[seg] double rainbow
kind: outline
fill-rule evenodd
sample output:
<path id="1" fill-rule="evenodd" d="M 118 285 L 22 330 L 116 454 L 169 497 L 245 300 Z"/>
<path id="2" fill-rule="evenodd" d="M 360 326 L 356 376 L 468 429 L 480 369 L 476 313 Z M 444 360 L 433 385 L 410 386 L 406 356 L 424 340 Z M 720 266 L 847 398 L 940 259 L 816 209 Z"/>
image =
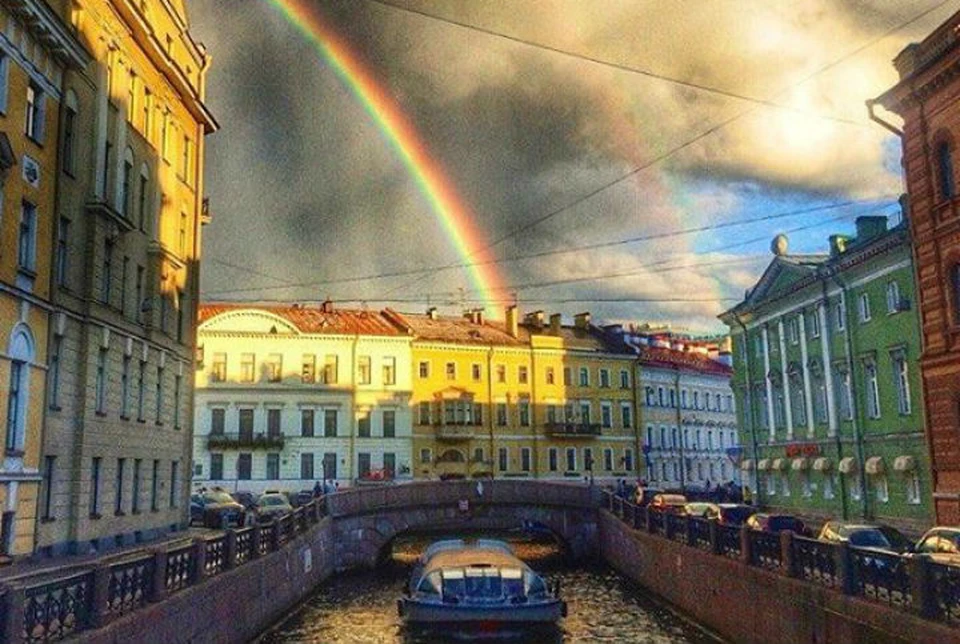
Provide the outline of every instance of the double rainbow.
<path id="1" fill-rule="evenodd" d="M 308 40 L 324 60 L 356 97 L 403 163 L 421 191 L 467 270 L 473 286 L 488 313 L 497 314 L 497 302 L 504 294 L 503 282 L 495 268 L 483 235 L 476 225 L 473 215 L 439 165 L 431 156 L 426 146 L 391 94 L 350 48 L 349 44 L 314 10 L 308 10 L 300 0 L 269 0 L 271 4 Z"/>

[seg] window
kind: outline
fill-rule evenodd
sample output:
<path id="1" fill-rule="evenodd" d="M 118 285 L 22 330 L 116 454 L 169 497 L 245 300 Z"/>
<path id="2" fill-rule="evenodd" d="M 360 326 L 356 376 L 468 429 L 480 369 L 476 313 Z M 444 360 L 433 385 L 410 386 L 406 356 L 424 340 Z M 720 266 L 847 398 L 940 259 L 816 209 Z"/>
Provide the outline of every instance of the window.
<path id="1" fill-rule="evenodd" d="M 699 392 L 694 391 L 693 396 L 693 408 L 696 409 L 700 409 L 700 397 Z"/>
<path id="2" fill-rule="evenodd" d="M 622 428 L 626 429 L 630 429 L 633 427 L 632 416 L 632 409 L 629 403 L 623 403 L 621 406 Z"/>
<path id="3" fill-rule="evenodd" d="M 528 384 L 528 368 L 525 366 L 518 366 L 518 384 Z"/>
<path id="4" fill-rule="evenodd" d="M 157 425 L 162 424 L 163 418 L 163 390 L 164 368 L 159 366 L 157 368 L 156 391 L 156 408 L 155 421 Z"/>
<path id="5" fill-rule="evenodd" d="M 324 480 L 330 479 L 335 480 L 337 477 L 337 457 L 336 453 L 326 452 L 328 453 L 324 453 L 322 464 Z"/>
<path id="6" fill-rule="evenodd" d="M 25 134 L 31 139 L 38 143 L 43 141 L 45 118 L 45 97 L 43 92 L 38 86 L 31 82 L 27 85 L 26 100 L 25 123 Z"/>
<path id="7" fill-rule="evenodd" d="M 148 187 L 148 181 L 147 168 L 144 166 L 141 170 L 141 174 L 139 178 L 138 207 L 138 227 L 141 232 L 146 232 L 146 224 L 149 192 Z"/>
<path id="8" fill-rule="evenodd" d="M 153 104 L 151 91 L 145 87 L 144 90 L 144 99 L 142 103 L 142 126 L 144 135 L 149 141 L 151 137 L 151 116 Z"/>
<path id="9" fill-rule="evenodd" d="M 141 359 L 139 363 L 137 387 L 137 419 L 140 423 L 145 421 L 145 399 L 146 377 L 146 371 L 147 361 Z"/>
<path id="10" fill-rule="evenodd" d="M 454 362 L 447 362 L 445 366 L 445 372 L 447 380 L 456 380 L 456 366 Z"/>
<path id="11" fill-rule="evenodd" d="M 581 367 L 579 370 L 579 385 L 582 387 L 589 387 L 590 383 L 589 374 L 589 369 L 586 367 Z"/>
<path id="12" fill-rule="evenodd" d="M 301 453 L 301 457 L 300 480 L 314 480 L 314 453 Z"/>
<path id="13" fill-rule="evenodd" d="M 101 348 L 98 352 L 96 369 L 95 396 L 96 413 L 103 416 L 106 412 L 106 373 L 107 349 Z"/>
<path id="14" fill-rule="evenodd" d="M 836 394 L 839 410 L 840 417 L 845 420 L 851 420 L 853 415 L 852 404 L 852 397 L 850 375 L 846 368 L 842 366 L 835 367 Z"/>
<path id="15" fill-rule="evenodd" d="M 777 493 L 776 482 L 775 475 L 771 473 L 766 476 L 767 494 L 770 496 L 775 496 Z"/>
<path id="16" fill-rule="evenodd" d="M 211 411 L 211 420 L 210 433 L 214 435 L 222 435 L 225 430 L 225 408 L 213 408 Z"/>
<path id="17" fill-rule="evenodd" d="M 566 450 L 566 471 L 577 471 L 577 459 L 576 457 L 577 453 L 576 448 L 568 447 Z"/>
<path id="18" fill-rule="evenodd" d="M 820 321 L 818 312 L 819 311 L 815 310 L 810 313 L 809 318 L 810 338 L 818 338 L 820 335 Z"/>
<path id="19" fill-rule="evenodd" d="M 508 448 L 502 447 L 498 451 L 498 469 L 501 471 L 507 471 L 509 463 L 509 455 Z"/>
<path id="20" fill-rule="evenodd" d="M 802 426 L 807 423 L 806 410 L 806 398 L 802 375 L 798 371 L 790 374 L 788 378 L 792 407 L 791 412 L 793 421 L 796 426 Z"/>
<path id="21" fill-rule="evenodd" d="M 395 438 L 396 432 L 396 412 L 393 410 L 384 410 L 382 419 L 383 421 L 383 438 Z"/>
<path id="22" fill-rule="evenodd" d="M 101 465 L 102 460 L 101 457 L 93 457 L 91 463 L 91 481 L 89 505 L 91 518 L 99 518 L 100 500 L 100 487 Z"/>
<path id="23" fill-rule="evenodd" d="M 213 353 L 213 362 L 210 377 L 210 382 L 226 382 L 227 364 L 227 358 L 226 353 Z"/>
<path id="24" fill-rule="evenodd" d="M 369 438 L 371 435 L 371 418 L 369 412 L 363 412 L 358 419 L 358 436 L 362 438 Z"/>
<path id="25" fill-rule="evenodd" d="M 134 120 L 136 111 L 136 83 L 137 77 L 132 71 L 129 75 L 127 88 L 128 92 L 126 105 L 127 109 L 127 120 L 132 124 Z"/>
<path id="26" fill-rule="evenodd" d="M 781 486 L 781 492 L 782 496 L 787 497 L 791 495 L 790 483 L 788 473 L 784 472 L 779 475 Z"/>
<path id="27" fill-rule="evenodd" d="M 552 447 L 548 449 L 548 467 L 549 471 L 554 472 L 558 471 L 558 451 L 556 447 Z"/>
<path id="28" fill-rule="evenodd" d="M 792 316 L 788 322 L 788 340 L 794 345 L 799 343 L 799 316 Z"/>
<path id="29" fill-rule="evenodd" d="M 215 481 L 223 479 L 223 453 L 210 453 L 210 479 Z"/>
<path id="30" fill-rule="evenodd" d="M 605 448 L 603 452 L 604 466 L 604 470 L 609 471 L 613 471 L 613 450 L 609 448 Z"/>
<path id="31" fill-rule="evenodd" d="M 432 459 L 432 451 L 428 448 L 421 448 L 420 453 L 420 460 L 421 464 L 427 464 L 431 463 Z"/>
<path id="32" fill-rule="evenodd" d="M 251 353 L 242 353 L 240 360 L 241 374 L 240 381 L 243 383 L 253 383 L 255 380 L 255 354 Z"/>
<path id="33" fill-rule="evenodd" d="M 130 258 L 126 256 L 124 256 L 121 263 L 120 296 L 120 302 L 119 309 L 121 313 L 125 315 L 127 308 L 127 289 L 126 289 L 128 278 Z"/>
<path id="34" fill-rule="evenodd" d="M 372 373 L 371 372 L 371 356 L 359 356 L 357 365 L 358 379 L 358 384 L 365 385 L 371 384 Z"/>
<path id="35" fill-rule="evenodd" d="M 674 408 L 676 407 L 676 390 L 671 388 L 668 393 L 669 393 L 669 407 Z"/>
<path id="36" fill-rule="evenodd" d="M 49 520 L 53 518 L 52 513 L 52 500 L 54 480 L 54 471 L 56 456 L 46 455 L 44 459 L 43 482 L 42 480 L 43 493 L 42 502 L 43 504 L 41 514 L 42 519 Z"/>
<path id="37" fill-rule="evenodd" d="M 625 370 L 620 370 L 620 389 L 630 389 L 630 378 L 629 371 Z"/>
<path id="38" fill-rule="evenodd" d="M 526 472 L 531 472 L 531 449 L 528 447 L 521 447 L 521 471 Z"/>
<path id="39" fill-rule="evenodd" d="M 171 464 L 171 470 L 169 496 L 169 504 L 170 508 L 174 508 L 178 507 L 179 487 L 179 462 L 174 460 Z"/>
<path id="40" fill-rule="evenodd" d="M 860 478 L 858 472 L 851 472 L 849 475 L 849 482 L 848 484 L 850 497 L 854 500 L 861 500 L 861 495 Z"/>
<path id="41" fill-rule="evenodd" d="M 624 451 L 623 461 L 625 470 L 631 471 L 634 469 L 633 448 L 625 448 Z"/>
<path id="42" fill-rule="evenodd" d="M 269 354 L 265 362 L 268 381 L 274 383 L 282 382 L 282 355 L 274 353 L 275 354 Z"/>
<path id="43" fill-rule="evenodd" d="M 801 486 L 801 496 L 805 498 L 812 498 L 812 490 L 809 472 L 804 471 L 799 474 Z"/>
<path id="44" fill-rule="evenodd" d="M 311 353 L 305 353 L 303 356 L 303 360 L 300 366 L 300 382 L 308 385 L 313 383 L 316 378 L 317 372 L 317 357 Z"/>
<path id="45" fill-rule="evenodd" d="M 955 188 L 954 171 L 952 163 L 952 152 L 950 143 L 947 141 L 942 141 L 937 145 L 936 152 L 936 156 L 938 171 L 938 180 L 941 198 L 945 200 L 952 199 L 955 195 Z"/>
<path id="46" fill-rule="evenodd" d="M 420 361 L 418 367 L 418 372 L 419 378 L 424 379 L 429 377 L 429 362 L 425 361 Z"/>
<path id="47" fill-rule="evenodd" d="M 876 364 L 871 360 L 864 361 L 864 370 L 866 385 L 866 406 L 867 412 L 870 418 L 877 419 L 881 417 L 879 398 L 877 371 Z"/>
<path id="48" fill-rule="evenodd" d="M 529 399 L 523 398 L 518 401 L 519 421 L 520 425 L 525 427 L 530 425 L 530 403 Z"/>
<path id="49" fill-rule="evenodd" d="M 754 335 L 754 357 L 762 357 L 763 353 L 764 346 L 763 339 L 761 335 Z"/>
<path id="50" fill-rule="evenodd" d="M 393 357 L 384 357 L 383 360 L 382 369 L 383 385 L 396 385 L 396 359 Z"/>
<path id="51" fill-rule="evenodd" d="M 898 409 L 899 414 L 904 415 L 909 415 L 911 411 L 910 389 L 908 371 L 908 366 L 905 355 L 901 350 L 891 355 L 894 374 L 894 381 L 897 389 Z"/>
<path id="52" fill-rule="evenodd" d="M 151 511 L 157 511 L 159 507 L 159 474 L 160 460 L 154 460 L 153 463 L 151 481 Z"/>
<path id="53" fill-rule="evenodd" d="M 281 435 L 281 410 L 277 408 L 267 409 L 267 435 L 276 437 Z"/>
<path id="54" fill-rule="evenodd" d="M 599 386 L 602 388 L 610 388 L 610 373 L 608 369 L 602 368 L 598 370 L 599 376 Z"/>
<path id="55" fill-rule="evenodd" d="M 546 367 L 545 374 L 545 380 L 546 384 L 551 385 L 555 384 L 555 372 L 553 367 Z"/>
<path id="56" fill-rule="evenodd" d="M 916 471 L 907 474 L 905 483 L 906 485 L 906 500 L 908 504 L 917 505 L 921 503 L 921 489 L 919 475 Z"/>
<path id="57" fill-rule="evenodd" d="M 591 405 L 589 401 L 584 401 L 580 403 L 580 420 L 581 424 L 586 425 L 590 425 L 590 417 Z"/>
<path id="58" fill-rule="evenodd" d="M 603 428 L 612 428 L 612 408 L 610 402 L 601 402 L 601 424 Z"/>
<path id="59" fill-rule="evenodd" d="M 570 367 L 563 367 L 563 382 L 564 386 L 570 386 L 572 382 L 572 376 Z"/>
<path id="60" fill-rule="evenodd" d="M 835 322 L 837 330 L 843 331 L 845 327 L 845 314 L 844 307 L 842 301 L 837 303 L 834 309 L 835 313 Z"/>
<path id="61" fill-rule="evenodd" d="M 867 293 L 861 293 L 858 298 L 859 306 L 859 318 L 861 322 L 867 322 L 871 320 L 871 314 L 869 294 Z"/>
<path id="62" fill-rule="evenodd" d="M 266 479 L 271 480 L 278 480 L 280 477 L 279 465 L 280 466 L 280 453 L 268 453 L 266 456 Z"/>
<path id="63" fill-rule="evenodd" d="M 124 482 L 125 460 L 124 458 L 117 458 L 116 479 L 114 488 L 115 494 L 115 515 L 123 515 L 123 500 Z"/>
<path id="64" fill-rule="evenodd" d="M 55 263 L 54 268 L 56 284 L 61 287 L 66 286 L 67 282 L 68 266 L 69 257 L 68 252 L 70 220 L 64 217 L 60 217 L 58 222 Z"/>
<path id="65" fill-rule="evenodd" d="M 137 322 L 142 322 L 144 307 L 144 302 L 143 293 L 145 270 L 143 266 L 138 266 L 137 269 L 135 287 L 135 318 Z"/>
<path id="66" fill-rule="evenodd" d="M 477 363 L 473 363 L 471 367 L 471 374 L 473 382 L 478 382 L 482 379 L 482 374 L 481 365 Z"/>
<path id="67" fill-rule="evenodd" d="M 117 205 L 121 215 L 129 220 L 132 214 L 132 174 L 133 170 L 132 153 L 128 147 L 127 152 L 127 158 L 123 164 L 120 189 L 121 189 Z"/>
<path id="68" fill-rule="evenodd" d="M 507 426 L 507 408 L 506 403 L 497 403 L 496 406 L 497 426 Z"/>
<path id="69" fill-rule="evenodd" d="M 121 380 L 120 403 L 120 414 L 121 418 L 128 418 L 129 406 L 130 379 L 131 357 L 128 355 L 124 355 L 122 361 Z"/>
<path id="70" fill-rule="evenodd" d="M 104 245 L 101 276 L 101 301 L 105 304 L 109 306 L 111 301 L 112 275 L 113 258 L 115 246 L 114 242 L 109 239 L 104 239 Z"/>
<path id="71" fill-rule="evenodd" d="M 49 392 L 49 406 L 53 409 L 59 409 L 59 399 L 60 379 L 63 345 L 63 336 L 59 335 L 55 335 L 52 342 L 50 358 L 49 377 L 48 394 Z"/>
<path id="72" fill-rule="evenodd" d="M 892 281 L 887 284 L 886 292 L 887 310 L 888 314 L 893 314 L 901 310 L 900 303 L 901 299 L 899 286 L 896 281 Z"/>
<path id="73" fill-rule="evenodd" d="M 252 455 L 249 453 L 241 453 L 238 455 L 237 466 L 237 478 L 240 480 L 250 480 L 252 477 Z"/>
<path id="74" fill-rule="evenodd" d="M 336 409 L 326 409 L 324 412 L 324 437 L 336 437 L 338 433 L 337 429 L 338 427 L 338 413 Z"/>
<path id="75" fill-rule="evenodd" d="M 498 383 L 506 383 L 506 369 L 505 365 L 499 365 L 499 363 L 496 367 L 496 375 Z"/>
<path id="76" fill-rule="evenodd" d="M 249 408 L 244 409 L 240 409 L 238 416 L 238 431 L 241 440 L 252 440 L 253 436 L 254 422 L 254 410 Z"/>
<path id="77" fill-rule="evenodd" d="M 306 437 L 313 437 L 315 429 L 315 411 L 312 409 L 301 409 L 301 436 Z"/>
<path id="78" fill-rule="evenodd" d="M 431 407 L 430 402 L 426 401 L 421 401 L 418 405 L 418 425 L 429 425 L 431 421 L 430 416 Z"/>
<path id="79" fill-rule="evenodd" d="M 24 201 L 22 205 L 18 241 L 18 268 L 32 273 L 36 270 L 36 241 L 37 229 L 36 206 L 31 203 Z"/>
<path id="80" fill-rule="evenodd" d="M 337 355 L 326 355 L 323 374 L 323 384 L 338 384 L 338 359 Z"/>
<path id="81" fill-rule="evenodd" d="M 181 165 L 181 173 L 184 180 L 189 184 L 191 183 L 190 177 L 192 150 L 192 141 L 186 134 L 183 138 Z"/>
<path id="82" fill-rule="evenodd" d="M 826 474 L 823 479 L 822 487 L 823 497 L 825 499 L 834 499 L 833 483 L 833 479 L 831 475 Z"/>
<path id="83" fill-rule="evenodd" d="M 885 475 L 878 475 L 874 477 L 874 488 L 876 500 L 882 503 L 887 503 L 889 500 L 889 495 L 888 482 Z"/>

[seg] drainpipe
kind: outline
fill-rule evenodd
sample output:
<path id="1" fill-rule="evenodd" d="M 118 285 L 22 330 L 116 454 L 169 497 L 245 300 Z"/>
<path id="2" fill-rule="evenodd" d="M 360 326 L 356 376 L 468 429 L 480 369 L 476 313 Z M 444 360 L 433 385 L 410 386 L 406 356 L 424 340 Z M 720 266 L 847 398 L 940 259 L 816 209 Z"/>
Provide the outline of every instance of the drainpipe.
<path id="1" fill-rule="evenodd" d="M 681 494 L 685 494 L 685 467 L 684 446 L 685 438 L 681 421 L 680 396 L 679 386 L 680 376 L 679 367 L 674 366 L 675 373 L 674 378 L 676 421 L 678 430 L 679 438 L 680 480 Z"/>
<path id="2" fill-rule="evenodd" d="M 762 506 L 761 499 L 762 492 L 760 484 L 759 471 L 756 466 L 759 461 L 757 432 L 754 420 L 751 394 L 752 390 L 752 381 L 750 367 L 749 349 L 747 339 L 747 328 L 737 313 L 733 313 L 733 319 L 742 330 L 746 358 L 744 362 L 745 368 L 746 383 L 743 410 L 743 418 L 748 422 L 754 466 L 752 471 L 754 492 L 751 496 L 758 508 Z M 767 413 L 764 408 L 763 413 Z"/>
<path id="3" fill-rule="evenodd" d="M 873 121 L 897 136 L 901 138 L 903 137 L 903 131 L 876 115 L 874 109 L 877 103 L 875 99 L 869 99 L 865 101 L 867 107 L 869 118 Z"/>
<path id="4" fill-rule="evenodd" d="M 531 372 L 529 375 L 531 387 L 529 417 L 532 437 L 533 467 L 533 477 L 539 480 L 539 464 L 537 415 L 538 399 L 536 395 L 537 387 L 537 367 L 536 354 L 533 344 L 533 337 L 531 333 L 531 342 L 530 346 L 531 356 Z"/>
<path id="5" fill-rule="evenodd" d="M 640 479 L 640 460 L 642 455 L 645 466 L 647 463 L 647 455 L 642 451 L 640 434 L 642 423 L 639 412 L 640 408 L 638 382 L 640 374 L 640 359 L 638 355 L 632 362 L 636 366 L 631 369 L 632 396 L 634 405 L 633 415 L 634 423 L 634 442 L 635 446 L 634 457 L 634 470 L 633 474 L 635 479 Z M 648 470 L 646 479 L 649 481 L 652 478 Z"/>
<path id="6" fill-rule="evenodd" d="M 841 509 L 842 517 L 845 521 L 849 519 L 849 511 L 846 492 L 847 486 L 845 477 L 839 475 L 839 491 L 841 498 Z M 824 301 L 824 305 L 826 309 L 825 321 L 829 325 L 829 304 L 827 284 L 827 275 L 821 275 L 821 282 Z M 839 425 L 839 417 L 836 430 L 834 436 L 836 442 L 837 458 L 838 465 L 843 456 L 843 447 Z M 829 333 L 827 329 L 821 329 L 821 342 L 828 342 Z M 824 370 L 832 368 L 832 365 L 823 365 Z M 833 395 L 833 392 L 828 392 L 828 395 Z M 848 361 L 848 369 L 850 368 L 849 359 Z"/>
<path id="7" fill-rule="evenodd" d="M 834 281 L 841 290 L 844 305 L 843 310 L 845 325 L 845 350 L 847 366 L 850 382 L 850 402 L 852 414 L 853 434 L 857 463 L 861 504 L 861 515 L 863 519 L 868 519 L 868 501 L 866 491 L 864 453 L 863 444 L 860 427 L 860 411 L 856 394 L 857 389 L 853 359 L 855 350 L 853 338 L 854 329 L 850 321 L 848 289 L 846 284 L 839 278 L 835 270 L 827 270 L 826 277 Z"/>
<path id="8" fill-rule="evenodd" d="M 488 385 L 487 404 L 488 408 L 487 419 L 489 430 L 489 450 L 490 475 L 491 479 L 495 478 L 495 464 L 494 455 L 495 451 L 494 430 L 494 418 L 495 412 L 493 398 L 493 382 L 492 378 L 494 349 L 492 344 L 488 350 L 488 365 L 487 363 Z"/>
<path id="9" fill-rule="evenodd" d="M 351 459 L 348 470 L 349 474 L 348 481 L 356 481 L 355 470 L 356 457 L 355 450 L 355 435 L 357 431 L 358 420 L 357 415 L 359 397 L 357 373 L 358 368 L 357 357 L 359 338 L 359 331 L 355 336 L 352 346 L 351 375 L 353 398 L 353 403 L 350 418 L 348 448 L 348 453 Z M 372 362 L 371 364 L 371 376 L 372 374 Z"/>

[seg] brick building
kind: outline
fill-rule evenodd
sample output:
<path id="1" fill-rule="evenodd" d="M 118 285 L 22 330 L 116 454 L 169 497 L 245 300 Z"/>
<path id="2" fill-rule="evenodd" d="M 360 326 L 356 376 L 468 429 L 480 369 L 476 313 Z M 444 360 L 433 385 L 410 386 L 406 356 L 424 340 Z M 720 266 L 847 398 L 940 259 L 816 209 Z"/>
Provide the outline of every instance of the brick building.
<path id="1" fill-rule="evenodd" d="M 910 44 L 893 62 L 900 76 L 899 82 L 876 100 L 867 102 L 873 115 L 873 104 L 878 103 L 904 119 L 903 131 L 875 117 L 882 125 L 902 136 L 903 164 L 909 198 L 909 217 L 917 284 L 922 340 L 921 367 L 927 423 L 926 433 L 933 468 L 933 495 L 938 524 L 960 524 L 960 193 L 958 189 L 958 147 L 960 140 L 960 13 L 956 13 L 919 44 Z"/>

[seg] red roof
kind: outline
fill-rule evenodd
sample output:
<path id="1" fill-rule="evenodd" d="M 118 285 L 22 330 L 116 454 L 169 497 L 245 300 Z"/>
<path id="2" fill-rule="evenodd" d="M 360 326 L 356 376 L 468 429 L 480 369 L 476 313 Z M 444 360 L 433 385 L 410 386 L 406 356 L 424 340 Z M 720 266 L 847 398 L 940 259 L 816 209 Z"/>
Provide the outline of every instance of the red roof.
<path id="1" fill-rule="evenodd" d="M 637 347 L 640 364 L 651 367 L 676 368 L 719 375 L 732 375 L 733 371 L 731 367 L 702 354 L 667 348 L 644 346 Z"/>
<path id="2" fill-rule="evenodd" d="M 394 323 L 386 312 L 364 310 L 340 309 L 331 305 L 319 306 L 295 305 L 264 305 L 253 303 L 236 302 L 224 303 L 201 304 L 199 311 L 199 324 L 203 323 L 218 315 L 241 310 L 263 311 L 282 318 L 304 333 L 340 335 L 382 335 L 391 336 L 406 335 L 405 331 Z"/>
<path id="3" fill-rule="evenodd" d="M 388 315 L 396 317 L 418 340 L 467 344 L 516 346 L 525 344 L 522 340 L 515 338 L 508 333 L 501 322 L 492 322 L 485 320 L 478 323 L 464 317 L 400 313 L 387 309 Z"/>

